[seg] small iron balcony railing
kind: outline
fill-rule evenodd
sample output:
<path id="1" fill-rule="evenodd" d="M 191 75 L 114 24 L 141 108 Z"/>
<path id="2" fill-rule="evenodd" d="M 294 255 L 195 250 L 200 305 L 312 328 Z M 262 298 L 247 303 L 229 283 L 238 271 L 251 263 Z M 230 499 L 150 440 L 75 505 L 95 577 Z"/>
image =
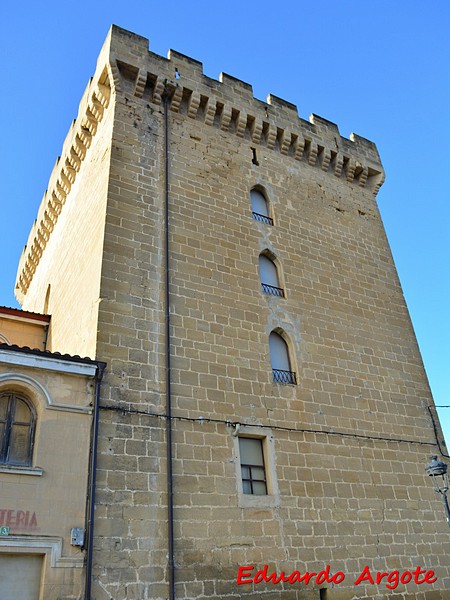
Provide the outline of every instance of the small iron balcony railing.
<path id="1" fill-rule="evenodd" d="M 268 224 L 273 226 L 273 219 L 267 216 L 256 212 L 252 212 L 253 216 L 254 219 L 261 222 Z"/>
<path id="2" fill-rule="evenodd" d="M 284 290 L 281 288 L 267 284 L 263 283 L 261 283 L 263 292 L 267 294 L 279 297 L 285 297 Z"/>
<path id="3" fill-rule="evenodd" d="M 297 384 L 296 377 L 296 373 L 289 371 L 277 369 L 272 369 L 273 375 L 273 381 L 279 383 L 291 384 L 295 385 Z"/>

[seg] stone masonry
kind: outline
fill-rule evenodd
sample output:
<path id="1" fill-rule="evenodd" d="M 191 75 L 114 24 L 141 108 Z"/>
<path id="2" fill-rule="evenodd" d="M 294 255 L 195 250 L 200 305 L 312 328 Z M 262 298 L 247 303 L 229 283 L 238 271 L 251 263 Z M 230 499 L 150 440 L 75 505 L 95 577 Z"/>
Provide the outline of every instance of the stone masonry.
<path id="1" fill-rule="evenodd" d="M 19 266 L 16 295 L 27 311 L 43 312 L 46 297 L 51 319 L 48 350 L 91 356 L 109 363 L 102 387 L 96 506 L 93 599 L 168 599 L 168 576 L 164 217 L 165 187 L 164 110 L 168 110 L 170 338 L 172 407 L 175 592 L 176 599 L 247 598 L 329 600 L 373 599 L 444 600 L 450 585 L 450 543 L 443 509 L 423 469 L 432 454 L 447 453 L 438 424 L 436 439 L 432 419 L 437 420 L 424 369 L 376 203 L 385 176 L 375 144 L 359 136 L 341 138 L 337 126 L 313 114 L 309 122 L 299 118 L 295 105 L 270 95 L 267 104 L 253 98 L 251 86 L 223 73 L 219 82 L 204 76 L 201 63 L 171 50 L 167 59 L 149 52 L 147 39 L 113 26 L 54 170 Z M 238 436 L 262 439 L 269 494 L 260 497 L 241 493 Z M 319 571 L 327 566 L 346 575 L 342 583 L 237 583 L 238 567 L 255 565 L 254 573 L 267 563 L 270 572 Z M 435 583 L 399 583 L 396 588 L 355 581 L 367 565 L 373 573 L 412 570 L 418 566 L 435 571 Z M 298 385 L 285 385 L 273 382 L 268 339 L 273 330 L 285 338 Z M 262 293 L 257 261 L 261 252 L 271 257 L 277 267 L 285 298 Z M 274 225 L 254 220 L 250 201 L 252 188 L 265 194 Z"/>

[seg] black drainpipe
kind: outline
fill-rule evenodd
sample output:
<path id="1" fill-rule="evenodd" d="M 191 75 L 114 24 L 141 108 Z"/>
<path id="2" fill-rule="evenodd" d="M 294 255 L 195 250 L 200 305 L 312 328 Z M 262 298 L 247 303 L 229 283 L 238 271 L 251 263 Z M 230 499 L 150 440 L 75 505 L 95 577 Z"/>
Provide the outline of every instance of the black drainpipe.
<path id="1" fill-rule="evenodd" d="M 174 553 L 174 528 L 173 505 L 173 480 L 172 447 L 171 374 L 170 329 L 170 303 L 169 280 L 169 229 L 168 225 L 169 215 L 169 161 L 168 138 L 168 96 L 166 90 L 163 95 L 164 117 L 164 159 L 165 177 L 164 200 L 165 223 L 164 227 L 165 243 L 165 330 L 166 352 L 166 413 L 167 417 L 166 421 L 167 451 L 167 493 L 168 497 L 167 501 L 168 511 L 168 552 L 169 574 L 169 600 L 175 600 L 175 576 Z"/>
<path id="2" fill-rule="evenodd" d="M 89 469 L 88 488 L 87 525 L 87 541 L 85 545 L 86 552 L 85 600 L 91 600 L 92 567 L 93 557 L 94 512 L 95 508 L 95 488 L 96 480 L 97 458 L 98 435 L 99 415 L 100 391 L 101 383 L 106 365 L 104 362 L 98 362 L 95 380 L 95 394 L 91 442 L 91 451 Z"/>

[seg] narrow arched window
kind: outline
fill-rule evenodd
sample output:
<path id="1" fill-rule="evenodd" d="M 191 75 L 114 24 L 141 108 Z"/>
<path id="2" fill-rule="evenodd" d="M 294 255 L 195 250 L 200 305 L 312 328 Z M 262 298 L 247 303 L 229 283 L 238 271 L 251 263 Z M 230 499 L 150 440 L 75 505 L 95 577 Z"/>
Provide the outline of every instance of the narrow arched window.
<path id="1" fill-rule="evenodd" d="M 51 286 L 49 283 L 48 285 L 44 302 L 44 305 L 43 314 L 47 315 L 48 313 L 50 298 L 51 290 Z"/>
<path id="2" fill-rule="evenodd" d="M 274 331 L 269 335 L 269 347 L 273 378 L 273 382 L 292 384 L 296 384 L 296 373 L 292 371 L 292 369 L 288 345 L 281 335 L 280 335 Z"/>
<path id="3" fill-rule="evenodd" d="M 285 296 L 284 291 L 280 286 L 277 266 L 275 264 L 266 254 L 259 254 L 259 266 L 260 278 L 263 292 L 274 296 L 283 297 Z"/>
<path id="4" fill-rule="evenodd" d="M 257 190 L 251 190 L 250 194 L 251 200 L 251 205 L 253 217 L 254 219 L 267 224 L 273 225 L 273 219 L 270 217 L 269 208 L 267 201 L 263 194 Z"/>
<path id="5" fill-rule="evenodd" d="M 6 464 L 26 466 L 31 465 L 36 418 L 34 409 L 29 401 L 18 394 L 12 393 L 4 393 L 0 395 L 0 463 Z"/>

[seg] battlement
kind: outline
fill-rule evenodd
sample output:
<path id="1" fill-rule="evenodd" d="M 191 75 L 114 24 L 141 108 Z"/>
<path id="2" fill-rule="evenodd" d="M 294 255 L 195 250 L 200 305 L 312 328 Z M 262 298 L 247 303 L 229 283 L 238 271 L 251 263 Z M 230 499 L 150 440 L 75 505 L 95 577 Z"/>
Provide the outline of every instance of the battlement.
<path id="1" fill-rule="evenodd" d="M 337 125 L 317 115 L 311 115 L 309 121 L 299 117 L 296 105 L 270 94 L 265 102 L 255 99 L 251 85 L 225 73 L 220 74 L 218 81 L 203 74 L 203 63 L 170 49 L 167 59 L 149 51 L 149 39 L 112 25 L 98 59 L 96 72 L 87 87 L 80 104 L 78 115 L 72 124 L 50 177 L 49 183 L 20 261 L 16 282 L 16 297 L 22 302 L 56 223 L 84 162 L 94 138 L 98 132 L 112 96 L 126 93 L 158 107 L 166 93 L 171 111 L 203 124 L 236 136 L 254 146 L 261 146 L 281 154 L 288 160 L 303 162 L 310 167 L 317 168 L 351 185 L 367 189 L 376 195 L 384 180 L 384 172 L 375 143 L 352 133 L 348 140 L 340 135 Z"/>
<path id="2" fill-rule="evenodd" d="M 164 89 L 169 95 L 171 110 L 243 138 L 254 144 L 263 145 L 295 159 L 320 168 L 359 186 L 368 188 L 376 195 L 384 180 L 384 172 L 376 146 L 373 142 L 352 133 L 349 139 L 342 137 L 336 124 L 316 115 L 311 115 L 309 121 L 299 117 L 296 105 L 269 93 L 266 103 L 256 99 L 251 85 L 225 73 L 220 74 L 219 81 L 204 75 L 202 62 L 170 49 L 167 59 L 148 50 L 149 40 L 113 25 L 110 31 L 111 64 L 116 76 L 114 80 L 119 92 L 130 92 L 155 104 L 160 104 Z"/>

